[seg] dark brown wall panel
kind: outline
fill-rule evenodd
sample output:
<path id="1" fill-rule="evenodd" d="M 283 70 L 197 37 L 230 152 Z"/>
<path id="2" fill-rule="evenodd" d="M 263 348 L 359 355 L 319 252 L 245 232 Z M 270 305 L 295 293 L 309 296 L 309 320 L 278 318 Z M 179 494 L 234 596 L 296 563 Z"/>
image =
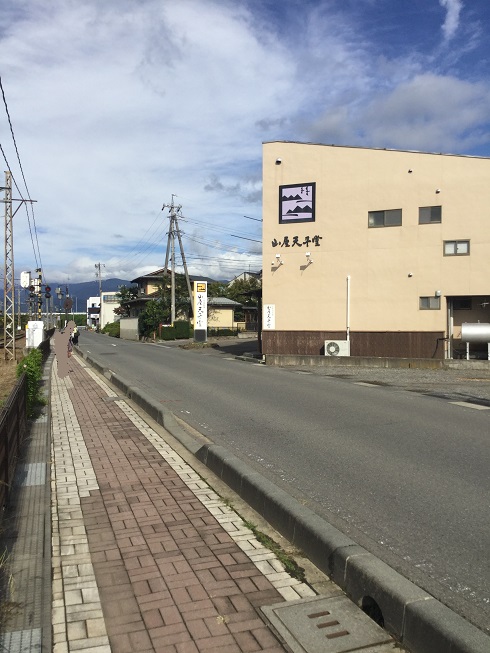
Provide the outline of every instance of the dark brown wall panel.
<path id="1" fill-rule="evenodd" d="M 444 359 L 444 332 L 351 332 L 350 336 L 351 344 L 351 356 L 363 356 L 397 358 L 429 358 Z M 313 331 L 271 331 L 263 330 L 262 335 L 262 350 L 264 354 L 301 355 L 324 355 L 324 340 L 345 340 L 345 332 Z"/>

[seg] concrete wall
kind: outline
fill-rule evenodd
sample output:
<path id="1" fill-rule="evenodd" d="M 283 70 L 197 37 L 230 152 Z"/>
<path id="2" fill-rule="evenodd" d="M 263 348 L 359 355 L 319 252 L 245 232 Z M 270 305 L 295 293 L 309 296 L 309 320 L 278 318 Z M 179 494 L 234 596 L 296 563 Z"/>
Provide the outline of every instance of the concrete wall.
<path id="1" fill-rule="evenodd" d="M 128 340 L 139 340 L 138 322 L 138 318 L 128 318 L 124 317 L 120 319 L 120 338 Z"/>

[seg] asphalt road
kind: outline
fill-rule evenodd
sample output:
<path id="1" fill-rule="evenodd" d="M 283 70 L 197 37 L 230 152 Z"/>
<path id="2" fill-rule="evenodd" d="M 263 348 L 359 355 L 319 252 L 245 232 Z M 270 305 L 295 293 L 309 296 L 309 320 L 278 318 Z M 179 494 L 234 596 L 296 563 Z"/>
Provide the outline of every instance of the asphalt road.
<path id="1" fill-rule="evenodd" d="M 275 368 L 239 361 L 223 349 L 184 350 L 173 345 L 134 343 L 83 332 L 79 344 L 108 366 L 111 370 L 142 389 L 212 441 L 226 447 L 378 557 L 486 632 L 490 632 L 490 412 L 452 403 L 476 394 L 481 398 L 484 379 L 442 375 L 432 372 L 389 370 L 375 372 L 343 370 L 343 376 L 332 376 L 332 370 Z M 396 383 L 397 373 L 406 383 Z"/>

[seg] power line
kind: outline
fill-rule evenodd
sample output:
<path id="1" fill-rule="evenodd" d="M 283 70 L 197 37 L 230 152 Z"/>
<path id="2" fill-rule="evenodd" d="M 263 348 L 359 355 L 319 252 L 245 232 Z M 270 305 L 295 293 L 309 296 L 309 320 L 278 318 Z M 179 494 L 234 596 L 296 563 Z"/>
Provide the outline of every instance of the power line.
<path id="1" fill-rule="evenodd" d="M 12 173 L 11 177 L 22 201 L 26 204 L 26 212 L 33 251 L 37 269 L 42 269 L 42 263 L 33 206 L 33 201 L 30 195 L 19 153 L 8 106 L 2 82 L 1 75 L 0 77 L 0 88 L 9 124 L 10 130 L 16 153 L 19 166 L 24 183 L 31 208 L 32 214 L 32 219 L 34 227 L 34 232 L 36 244 L 34 242 L 27 203 L 22 194 Z M 9 171 L 11 168 L 4 152 L 0 145 L 1 150 Z"/>

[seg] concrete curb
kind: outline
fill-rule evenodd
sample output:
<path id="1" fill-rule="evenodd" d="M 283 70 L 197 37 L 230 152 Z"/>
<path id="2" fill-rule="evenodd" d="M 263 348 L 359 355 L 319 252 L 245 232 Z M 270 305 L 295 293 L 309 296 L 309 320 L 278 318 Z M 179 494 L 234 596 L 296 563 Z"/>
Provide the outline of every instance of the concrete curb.
<path id="1" fill-rule="evenodd" d="M 242 461 L 222 446 L 198 443 L 179 426 L 171 412 L 139 389 L 112 372 L 91 356 L 87 356 L 78 350 L 88 363 L 100 372 L 116 387 L 163 427 L 241 497 L 287 539 L 304 553 L 319 569 L 325 573 L 360 607 L 375 600 L 382 613 L 386 630 L 414 653 L 488 653 L 490 649 L 490 637 L 388 566 L 257 472 L 253 471 Z"/>

